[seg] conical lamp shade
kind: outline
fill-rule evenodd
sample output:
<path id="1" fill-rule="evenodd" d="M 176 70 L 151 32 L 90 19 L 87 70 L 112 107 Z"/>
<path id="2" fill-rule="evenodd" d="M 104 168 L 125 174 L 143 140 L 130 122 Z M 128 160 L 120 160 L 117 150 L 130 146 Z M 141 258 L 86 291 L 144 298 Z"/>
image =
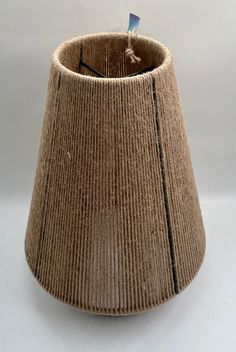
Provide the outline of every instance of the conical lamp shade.
<path id="1" fill-rule="evenodd" d="M 42 132 L 38 163 L 25 243 L 26 258 L 33 274 L 44 288 L 58 299 L 83 310 L 106 315 L 121 315 L 139 313 L 167 301 L 186 287 L 197 273 L 204 257 L 205 243 L 204 230 L 185 132 L 171 54 L 162 44 L 144 36 L 132 36 L 132 45 L 135 55 L 141 58 L 141 62 L 133 63 L 126 56 L 127 34 L 112 34 L 106 33 L 79 37 L 61 44 L 52 55 L 47 102 Z"/>

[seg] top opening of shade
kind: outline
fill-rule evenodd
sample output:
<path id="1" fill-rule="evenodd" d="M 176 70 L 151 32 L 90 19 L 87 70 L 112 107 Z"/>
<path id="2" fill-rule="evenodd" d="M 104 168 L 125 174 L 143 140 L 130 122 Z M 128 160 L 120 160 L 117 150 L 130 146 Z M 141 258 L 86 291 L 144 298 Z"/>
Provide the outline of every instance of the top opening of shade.
<path id="1" fill-rule="evenodd" d="M 131 41 L 132 46 L 136 55 L 142 59 L 137 63 L 131 63 L 129 58 L 125 54 L 128 44 L 128 35 L 125 33 L 99 33 L 78 37 L 63 43 L 57 49 L 54 54 L 59 64 L 64 68 L 76 74 L 96 78 L 124 78 L 144 75 L 158 69 L 166 64 L 170 55 L 169 51 L 160 43 L 152 39 L 142 36 L 133 35 Z"/>

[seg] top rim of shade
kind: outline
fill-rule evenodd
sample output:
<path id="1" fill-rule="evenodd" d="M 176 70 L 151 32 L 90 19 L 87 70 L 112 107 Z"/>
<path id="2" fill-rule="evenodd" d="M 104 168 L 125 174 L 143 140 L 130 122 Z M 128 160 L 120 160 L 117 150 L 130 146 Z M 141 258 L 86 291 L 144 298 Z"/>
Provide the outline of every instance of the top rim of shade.
<path id="1" fill-rule="evenodd" d="M 127 38 L 128 33 L 112 32 L 99 32 L 99 33 L 83 35 L 72 38 L 61 43 L 54 51 L 51 57 L 51 61 L 54 66 L 63 74 L 70 77 L 81 81 L 101 83 L 115 83 L 141 81 L 159 75 L 163 71 L 168 69 L 172 61 L 172 56 L 168 48 L 160 42 L 149 37 L 138 35 L 137 37 L 148 43 L 153 44 L 161 50 L 163 54 L 164 58 L 161 64 L 157 67 L 150 71 L 144 73 L 129 77 L 130 76 L 120 77 L 112 77 L 110 78 L 96 77 L 75 72 L 71 70 L 61 63 L 60 56 L 63 51 L 70 45 L 82 40 L 95 38 L 102 37 Z"/>

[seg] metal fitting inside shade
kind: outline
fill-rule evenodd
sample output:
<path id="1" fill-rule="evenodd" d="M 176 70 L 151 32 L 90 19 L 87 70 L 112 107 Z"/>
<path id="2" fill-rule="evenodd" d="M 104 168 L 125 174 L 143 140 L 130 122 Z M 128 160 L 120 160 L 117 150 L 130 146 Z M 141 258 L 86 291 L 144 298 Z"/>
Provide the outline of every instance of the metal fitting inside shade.
<path id="1" fill-rule="evenodd" d="M 142 36 L 132 36 L 132 46 L 136 53 L 141 59 L 141 61 L 136 63 L 131 63 L 125 52 L 129 41 L 129 35 L 125 33 L 114 33 L 107 35 L 105 33 L 98 36 L 94 35 L 90 35 L 73 39 L 62 44 L 58 49 L 58 54 L 54 56 L 55 60 L 58 60 L 63 67 L 71 71 L 87 76 L 105 78 L 116 78 L 129 77 L 142 74 L 154 70 L 163 64 L 164 58 L 168 61 L 168 51 L 164 46 Z"/>

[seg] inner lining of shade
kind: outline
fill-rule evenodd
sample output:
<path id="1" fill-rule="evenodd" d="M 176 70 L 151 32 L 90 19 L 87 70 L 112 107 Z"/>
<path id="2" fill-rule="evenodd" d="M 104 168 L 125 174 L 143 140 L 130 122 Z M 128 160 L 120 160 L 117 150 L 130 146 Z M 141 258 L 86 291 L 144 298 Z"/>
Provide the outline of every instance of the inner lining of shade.
<path id="1" fill-rule="evenodd" d="M 130 58 L 126 56 L 125 52 L 128 45 L 128 35 L 121 36 L 111 35 L 104 35 L 98 36 L 92 36 L 82 37 L 78 39 L 67 43 L 60 52 L 59 59 L 63 66 L 72 71 L 83 75 L 97 77 L 118 78 L 137 75 L 150 71 L 160 66 L 163 62 L 165 58 L 165 53 L 163 48 L 155 42 L 139 36 L 132 36 L 131 42 L 135 55 L 141 58 L 141 61 L 137 63 L 131 63 Z"/>

